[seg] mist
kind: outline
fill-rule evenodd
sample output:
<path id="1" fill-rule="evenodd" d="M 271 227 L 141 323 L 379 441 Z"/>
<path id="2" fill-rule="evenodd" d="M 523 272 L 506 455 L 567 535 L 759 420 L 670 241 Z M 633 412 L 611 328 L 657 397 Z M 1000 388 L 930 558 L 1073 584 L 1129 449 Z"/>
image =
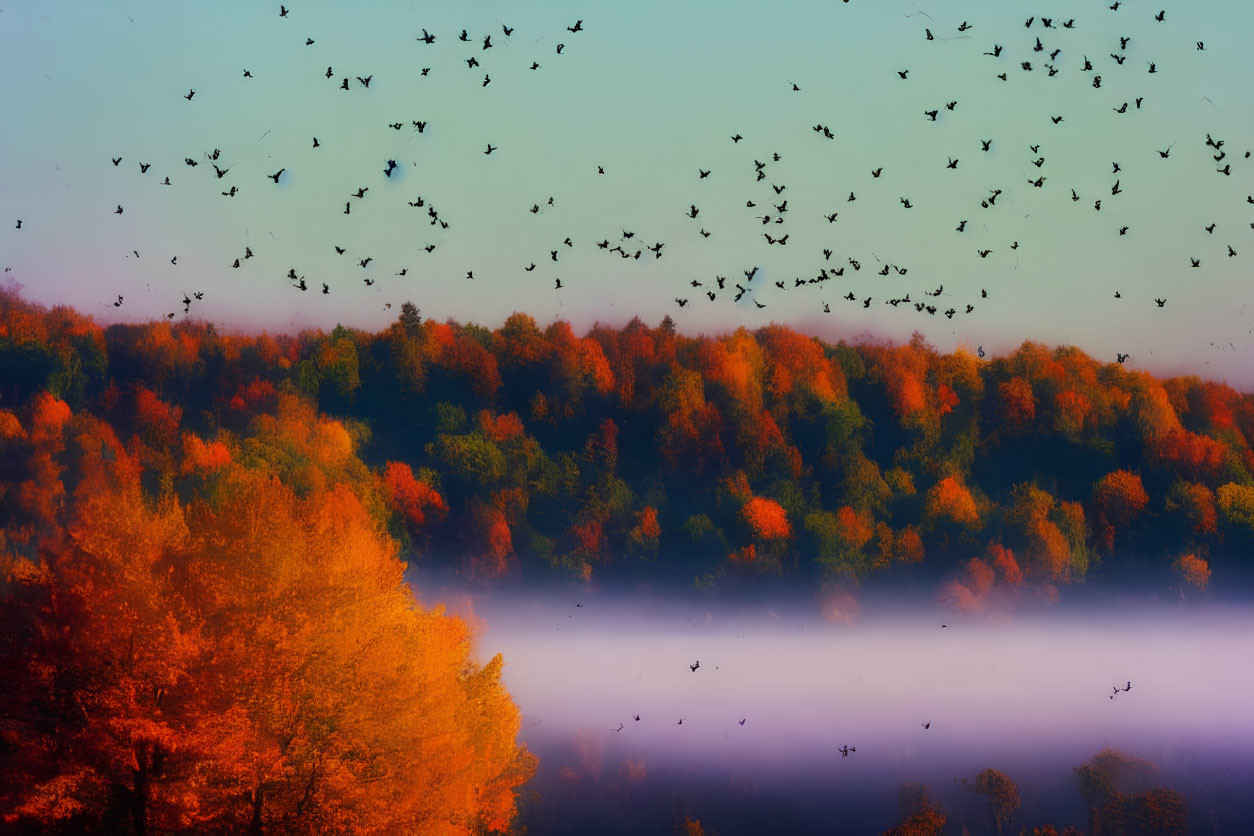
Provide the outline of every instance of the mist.
<path id="1" fill-rule="evenodd" d="M 970 790 L 976 775 L 987 766 L 1002 770 L 1020 785 L 1020 824 L 1085 825 L 1086 809 L 1072 770 L 1108 746 L 1158 766 L 1158 784 L 1186 794 L 1197 832 L 1234 832 L 1254 814 L 1254 803 L 1240 796 L 1254 772 L 1254 722 L 1249 718 L 1248 695 L 1254 691 L 1254 611 L 1247 600 L 1189 600 L 1122 593 L 1117 607 L 1096 593 L 1053 604 L 1040 599 L 991 603 L 983 613 L 959 613 L 932 593 L 786 593 L 736 597 L 630 590 L 455 589 L 431 577 L 427 589 L 479 623 L 479 655 L 504 654 L 504 682 L 523 713 L 521 738 L 541 760 L 522 822 L 555 832 L 671 830 L 687 816 L 724 833 L 787 829 L 885 829 L 897 822 L 897 787 L 919 781 L 973 832 L 984 832 L 987 802 Z"/>

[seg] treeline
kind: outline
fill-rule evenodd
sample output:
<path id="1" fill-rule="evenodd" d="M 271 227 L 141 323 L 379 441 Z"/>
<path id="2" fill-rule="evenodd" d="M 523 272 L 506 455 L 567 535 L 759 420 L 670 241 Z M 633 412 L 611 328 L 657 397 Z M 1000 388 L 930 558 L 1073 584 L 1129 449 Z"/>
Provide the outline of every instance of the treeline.
<path id="1" fill-rule="evenodd" d="M 1126 834 L 1180 836 L 1189 832 L 1189 811 L 1187 799 L 1180 793 L 1157 785 L 1158 769 L 1153 763 L 1107 747 L 1074 771 L 1077 787 L 1087 807 L 1086 829 L 1082 831 L 1070 825 L 1059 828 L 1049 824 L 1016 828 L 1021 799 L 1018 787 L 1011 778 L 999 770 L 986 768 L 972 781 L 963 778 L 962 789 L 984 797 L 987 806 L 977 812 L 969 808 L 959 822 L 964 833 L 972 826 L 979 832 L 1005 834 L 1017 832 L 1024 836 L 1122 836 Z M 898 805 L 902 820 L 897 826 L 885 832 L 884 836 L 941 836 L 950 817 L 944 805 L 932 799 L 926 787 L 918 783 L 907 783 L 898 790 Z"/>
<path id="2" fill-rule="evenodd" d="M 972 777 L 954 777 L 955 785 L 938 796 L 918 781 L 902 784 L 897 791 L 898 824 L 882 832 L 884 836 L 942 836 L 947 833 L 1037 836 L 1181 836 L 1189 832 L 1189 800 L 1183 793 L 1162 786 L 1160 769 L 1154 763 L 1107 747 L 1073 770 L 1073 785 L 1084 801 L 1085 825 L 1032 822 L 1044 807 L 1039 772 L 1034 783 L 1022 788 L 1003 771 L 988 767 Z M 728 831 L 729 822 L 736 822 L 732 832 L 782 832 L 817 829 L 807 820 L 803 825 L 780 816 L 780 803 L 765 797 L 757 805 L 729 810 L 714 809 L 712 800 L 688 799 L 665 784 L 669 779 L 650 776 L 644 760 L 625 760 L 616 765 L 602 761 L 598 754 L 584 753 L 584 764 L 563 767 L 561 784 L 544 797 L 534 797 L 525 804 L 522 819 L 527 827 L 553 830 L 560 821 L 563 833 L 593 830 L 597 821 L 629 822 L 636 832 L 665 832 L 667 828 L 655 819 L 681 812 L 670 832 L 685 836 L 711 836 Z M 875 832 L 866 821 L 848 820 L 841 813 L 857 816 L 863 811 L 838 809 L 828 823 L 833 832 Z M 661 795 L 667 802 L 650 807 L 650 800 Z M 690 811 L 704 808 L 706 813 L 697 819 Z M 1049 810 L 1049 817 L 1058 820 L 1057 811 Z M 740 794 L 747 790 L 733 782 Z"/>
<path id="3" fill-rule="evenodd" d="M 563 321 L 541 328 L 527 314 L 514 314 L 498 329 L 426 319 L 410 304 L 388 328 L 238 337 L 199 321 L 101 327 L 70 309 L 41 309 L 8 290 L 0 296 L 0 431 L 4 525 L 10 551 L 29 556 L 29 533 L 55 518 L 74 471 L 62 454 L 42 455 L 37 440 L 57 410 L 106 423 L 137 464 L 149 496 L 205 490 L 220 459 L 280 471 L 298 493 L 341 478 L 371 485 L 372 510 L 416 560 L 450 560 L 477 577 L 552 570 L 566 577 L 661 574 L 708 584 L 774 572 L 811 579 L 859 577 L 896 565 L 922 563 L 963 572 L 954 586 L 961 604 L 974 606 L 994 586 L 1074 581 L 1110 558 L 1175 564 L 1187 582 L 1204 587 L 1216 559 L 1254 546 L 1254 397 L 1195 377 L 1164 379 L 1092 358 L 1079 349 L 1026 342 L 1012 354 L 982 360 L 968 352 L 938 353 L 917 335 L 908 345 L 824 343 L 778 324 L 714 337 L 683 337 L 670 322 L 594 328 L 581 338 Z M 327 476 L 287 437 L 315 432 L 344 452 L 343 472 Z"/>

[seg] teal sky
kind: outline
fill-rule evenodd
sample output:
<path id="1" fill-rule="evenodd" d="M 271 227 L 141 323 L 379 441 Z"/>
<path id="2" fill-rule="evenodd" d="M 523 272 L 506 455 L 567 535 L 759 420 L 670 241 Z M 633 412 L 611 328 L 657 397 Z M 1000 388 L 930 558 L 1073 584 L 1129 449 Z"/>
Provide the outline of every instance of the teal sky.
<path id="1" fill-rule="evenodd" d="M 498 324 L 515 309 L 577 326 L 673 316 L 683 331 L 704 333 L 782 321 L 827 339 L 924 334 L 940 348 L 1008 349 L 1026 338 L 1077 344 L 1105 360 L 1129 352 L 1129 364 L 1159 373 L 1195 373 L 1254 388 L 1254 203 L 1254 92 L 1248 34 L 1254 27 L 1254 5 L 1230 0 L 1197 3 L 1015 2 L 634 2 L 331 3 L 293 0 L 284 19 L 276 2 L 25 2 L 1 6 L 0 261 L 31 299 L 73 305 L 107 322 L 183 314 L 183 293 L 204 292 L 190 314 L 240 329 L 384 325 L 409 298 L 429 316 Z M 662 254 L 624 260 L 596 243 L 629 251 L 663 242 Z M 793 280 L 844 265 L 844 276 L 795 289 Z M 936 316 L 885 301 L 907 295 L 938 306 Z M 731 287 L 754 265 L 762 267 L 739 304 Z M 762 225 L 760 216 L 786 198 L 785 223 Z M 287 270 L 306 277 L 309 293 L 292 288 Z M 216 149 L 226 174 L 219 180 L 206 154 Z M 709 302 L 716 275 L 727 276 L 727 289 Z M 762 233 L 789 236 L 787 246 L 769 245 Z M 1217 165 L 1208 132 L 1228 155 Z M 416 40 L 424 27 L 438 38 L 431 46 Z M 430 226 L 431 204 L 449 227 Z M 909 272 L 878 275 L 888 262 Z"/>

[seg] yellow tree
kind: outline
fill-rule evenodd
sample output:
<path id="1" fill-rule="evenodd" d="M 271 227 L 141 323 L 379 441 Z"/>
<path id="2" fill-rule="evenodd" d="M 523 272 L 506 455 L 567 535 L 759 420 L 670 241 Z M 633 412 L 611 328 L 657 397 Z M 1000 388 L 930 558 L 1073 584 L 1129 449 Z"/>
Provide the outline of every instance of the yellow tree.
<path id="1" fill-rule="evenodd" d="M 215 649 L 212 669 L 205 672 L 220 712 L 238 717 L 242 756 L 213 775 L 248 803 L 226 806 L 222 825 L 258 829 L 465 832 L 481 825 L 496 828 L 507 824 L 513 808 L 513 790 L 529 776 L 530 756 L 513 744 L 520 718 L 499 683 L 500 659 L 481 669 L 469 661 L 470 639 L 464 622 L 417 608 L 401 577 L 404 569 L 391 542 L 352 492 L 340 485 L 321 495 L 299 498 L 277 480 L 241 470 L 216 504 L 197 503 L 188 514 L 194 541 L 179 562 L 191 598 L 203 614 Z"/>
<path id="2" fill-rule="evenodd" d="M 534 758 L 516 744 L 520 716 L 500 683 L 501 658 L 480 667 L 471 660 L 471 638 L 464 621 L 418 607 L 405 583 L 395 544 L 353 491 L 342 483 L 298 493 L 265 468 L 247 469 L 236 451 L 216 462 L 215 490 L 180 507 L 171 497 L 152 502 L 140 490 L 138 469 L 121 454 L 86 468 L 66 534 L 43 543 L 44 563 L 14 565 L 0 599 L 3 635 L 16 638 L 0 647 L 0 694 L 8 714 L 0 731 L 0 808 L 15 827 L 142 833 L 153 831 L 432 833 L 465 834 L 509 826 L 517 789 L 534 769 Z"/>

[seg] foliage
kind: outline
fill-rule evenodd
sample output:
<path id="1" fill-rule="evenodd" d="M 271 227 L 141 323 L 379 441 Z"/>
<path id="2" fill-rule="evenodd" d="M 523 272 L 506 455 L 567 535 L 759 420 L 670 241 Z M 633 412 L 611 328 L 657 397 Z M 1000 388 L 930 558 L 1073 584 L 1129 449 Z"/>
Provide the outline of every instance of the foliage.
<path id="1" fill-rule="evenodd" d="M 998 835 L 1005 832 L 1021 802 L 1018 788 L 1010 778 L 996 769 L 988 768 L 978 774 L 975 783 L 975 791 L 988 797 Z"/>
<path id="2" fill-rule="evenodd" d="M 939 803 L 932 801 L 926 788 L 919 783 L 906 783 L 898 791 L 898 806 L 902 821 L 896 826 L 884 832 L 884 836 L 938 836 L 943 830 L 948 817 Z"/>
<path id="3" fill-rule="evenodd" d="M 38 531 L 56 521 L 80 476 L 63 445 L 75 424 L 95 421 L 97 451 L 124 450 L 149 494 L 181 484 L 183 495 L 220 490 L 224 472 L 236 465 L 270 472 L 304 499 L 344 482 L 408 550 L 444 556 L 486 576 L 532 568 L 581 576 L 673 569 L 690 579 L 718 577 L 731 563 L 823 581 L 832 575 L 860 577 L 896 565 L 926 562 L 966 577 L 977 554 L 1002 585 L 1055 584 L 1079 580 L 1101 559 L 1170 562 L 1183 553 L 1203 554 L 1211 569 L 1254 540 L 1254 396 L 1192 377 L 1161 380 L 1093 359 L 1078 349 L 1027 342 L 1008 355 L 982 360 L 967 352 L 939 353 L 918 336 L 906 344 L 822 342 L 779 324 L 713 336 L 682 336 L 669 325 L 596 326 L 581 337 L 562 321 L 543 327 L 517 313 L 496 329 L 424 319 L 412 304 L 382 333 L 346 328 L 286 335 L 226 335 L 195 321 L 99 327 L 74 311 L 31 305 L 10 288 L 0 297 L 0 516 L 7 544 L 33 560 Z"/>
<path id="4" fill-rule="evenodd" d="M 1089 833 L 1093 835 L 1131 833 L 1183 834 L 1188 832 L 1188 808 L 1184 797 L 1177 792 L 1153 786 L 1157 771 L 1153 764 L 1112 749 L 1106 749 L 1075 770 L 1079 789 L 1089 807 Z"/>
<path id="5" fill-rule="evenodd" d="M 403 579 L 404 566 L 374 507 L 383 491 L 407 513 L 436 510 L 440 503 L 401 465 L 377 479 L 357 463 L 348 431 L 336 420 L 294 421 L 294 406 L 275 422 L 256 421 L 253 438 L 204 441 L 191 432 L 154 439 L 185 465 L 151 486 L 143 457 L 124 448 L 105 424 L 38 399 L 42 450 L 60 449 L 61 474 L 74 479 L 33 538 L 27 557 L 9 561 L 0 598 L 0 701 L 6 712 L 0 732 L 0 806 L 7 827 L 74 832 L 463 832 L 507 828 L 513 816 L 516 790 L 531 774 L 534 759 L 516 743 L 521 717 L 500 683 L 501 657 L 481 666 L 472 661 L 469 629 L 461 620 L 418 607 Z M 152 400 L 149 409 L 176 420 Z"/>
<path id="6" fill-rule="evenodd" d="M 1177 562 L 1177 566 L 1185 582 L 1190 584 L 1200 589 L 1206 589 L 1211 577 L 1211 571 L 1206 560 L 1190 553 L 1181 556 Z"/>

